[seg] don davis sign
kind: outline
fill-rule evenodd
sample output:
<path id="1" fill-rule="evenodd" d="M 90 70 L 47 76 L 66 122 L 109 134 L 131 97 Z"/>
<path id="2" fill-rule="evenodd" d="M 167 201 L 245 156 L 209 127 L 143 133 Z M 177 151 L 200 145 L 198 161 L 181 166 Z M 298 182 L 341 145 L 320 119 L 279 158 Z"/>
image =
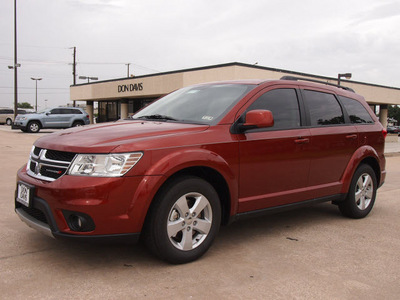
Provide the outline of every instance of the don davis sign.
<path id="1" fill-rule="evenodd" d="M 142 91 L 143 89 L 143 83 L 131 83 L 133 84 L 118 85 L 118 93 L 129 92 L 138 91 Z"/>

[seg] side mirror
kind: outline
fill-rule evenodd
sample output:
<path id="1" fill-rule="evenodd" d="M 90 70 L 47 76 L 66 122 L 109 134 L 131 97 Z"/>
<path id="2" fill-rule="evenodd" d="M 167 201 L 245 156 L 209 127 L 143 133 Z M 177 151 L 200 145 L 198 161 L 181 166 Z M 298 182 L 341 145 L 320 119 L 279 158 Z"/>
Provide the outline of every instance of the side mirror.
<path id="1" fill-rule="evenodd" d="M 273 116 L 271 111 L 267 110 L 253 110 L 248 112 L 247 112 L 245 116 L 245 123 L 241 124 L 239 124 L 239 130 L 243 132 L 244 131 L 249 129 L 262 128 L 266 128 L 274 126 L 274 121 Z"/>
<path id="2" fill-rule="evenodd" d="M 51 114 L 51 112 L 46 112 L 46 114 L 47 116 Z"/>

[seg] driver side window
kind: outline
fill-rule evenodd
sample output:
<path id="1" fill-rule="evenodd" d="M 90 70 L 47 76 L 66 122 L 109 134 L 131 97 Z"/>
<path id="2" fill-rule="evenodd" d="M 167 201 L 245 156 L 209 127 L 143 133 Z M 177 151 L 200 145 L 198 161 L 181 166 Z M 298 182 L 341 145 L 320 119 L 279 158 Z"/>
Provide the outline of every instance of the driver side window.
<path id="1" fill-rule="evenodd" d="M 56 108 L 57 109 L 52 109 L 50 112 L 50 114 L 54 115 L 55 114 L 61 114 L 62 113 L 61 110 Z"/>
<path id="2" fill-rule="evenodd" d="M 265 93 L 261 96 L 251 105 L 247 111 L 258 109 L 270 110 L 272 112 L 274 120 L 274 126 L 270 129 L 286 129 L 297 128 L 301 126 L 300 120 L 300 116 L 299 105 L 297 97 L 296 89 L 275 89 Z"/>

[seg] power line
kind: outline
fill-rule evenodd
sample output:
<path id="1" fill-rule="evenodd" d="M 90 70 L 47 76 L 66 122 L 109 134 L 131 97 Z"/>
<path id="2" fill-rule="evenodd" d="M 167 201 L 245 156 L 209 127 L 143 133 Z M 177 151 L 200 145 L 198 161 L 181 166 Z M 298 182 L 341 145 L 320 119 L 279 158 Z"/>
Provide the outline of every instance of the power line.
<path id="1" fill-rule="evenodd" d="M 41 92 L 40 95 L 54 95 L 69 94 L 69 92 L 60 92 L 58 93 L 54 92 L 50 92 L 46 93 L 47 92 Z M 17 94 L 28 95 L 33 95 L 36 93 L 34 92 L 31 93 L 27 92 L 20 92 Z M 1 92 L 0 91 L 0 95 L 11 95 L 15 93 L 11 92 L 13 93 L 3 92 L 5 93 Z"/>
<path id="2" fill-rule="evenodd" d="M 68 89 L 69 91 L 69 88 L 50 88 L 42 87 L 38 87 L 38 90 L 51 90 Z M 37 89 L 34 87 L 18 87 L 18 89 Z M 0 88 L 7 89 L 12 88 L 14 87 L 8 87 L 0 86 Z"/>

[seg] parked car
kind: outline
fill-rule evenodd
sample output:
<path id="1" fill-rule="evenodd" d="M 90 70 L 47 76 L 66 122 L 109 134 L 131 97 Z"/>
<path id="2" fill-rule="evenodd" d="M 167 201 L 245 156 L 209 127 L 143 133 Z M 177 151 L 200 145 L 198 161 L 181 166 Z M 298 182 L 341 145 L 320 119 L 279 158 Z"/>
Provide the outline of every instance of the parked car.
<path id="1" fill-rule="evenodd" d="M 10 108 L 0 108 L 0 124 L 5 124 L 11 126 L 13 122 L 14 118 L 14 109 Z M 26 114 L 27 112 L 26 110 L 22 109 L 18 109 L 17 112 L 19 114 Z"/>
<path id="2" fill-rule="evenodd" d="M 400 128 L 397 126 L 388 126 L 387 128 L 387 132 L 391 134 L 399 134 L 400 132 Z"/>
<path id="3" fill-rule="evenodd" d="M 75 107 L 56 107 L 58 108 L 46 109 L 37 113 L 22 115 L 17 116 L 13 125 L 13 129 L 19 129 L 24 132 L 38 133 L 42 128 L 66 128 L 85 125 L 90 124 L 89 116 L 84 109 Z"/>
<path id="4" fill-rule="evenodd" d="M 172 263 L 183 263 L 195 260 L 204 254 L 211 245 L 221 226 L 239 219 L 326 201 L 330 201 L 337 206 L 342 214 L 351 218 L 363 218 L 369 214 L 374 204 L 377 190 L 384 182 L 386 176 L 384 150 L 386 132 L 363 98 L 347 88 L 302 81 L 292 77 L 285 77 L 281 80 L 246 80 L 203 84 L 183 88 L 156 101 L 137 113 L 129 120 L 101 124 L 85 128 L 74 128 L 42 137 L 34 143 L 28 163 L 18 171 L 15 204 L 16 213 L 28 225 L 52 237 L 81 240 L 116 239 L 138 240 L 140 235 L 153 254 Z"/>

